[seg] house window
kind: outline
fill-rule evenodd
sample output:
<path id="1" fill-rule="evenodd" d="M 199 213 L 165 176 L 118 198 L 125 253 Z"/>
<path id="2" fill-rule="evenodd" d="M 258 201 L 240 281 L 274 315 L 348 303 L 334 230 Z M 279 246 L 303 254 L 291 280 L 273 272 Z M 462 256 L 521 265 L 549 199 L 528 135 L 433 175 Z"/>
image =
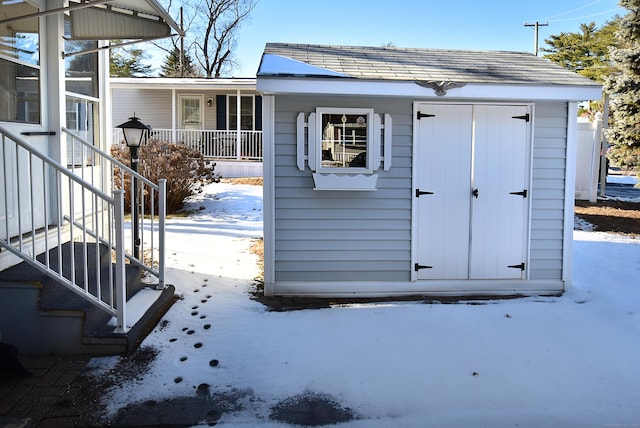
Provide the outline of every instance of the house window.
<path id="1" fill-rule="evenodd" d="M 4 102 L 0 103 L 0 121 L 40 124 L 40 72 L 39 23 L 37 18 L 18 21 L 14 26 L 8 25 L 0 26 L 0 92 L 4 95 Z M 9 18 L 23 15 L 27 12 L 36 13 L 38 9 L 25 3 L 3 5 L 3 18 Z"/>
<path id="2" fill-rule="evenodd" d="M 316 156 L 319 161 L 318 171 L 335 172 L 350 170 L 354 172 L 372 171 L 372 131 L 373 109 L 348 109 L 318 108 L 316 115 L 316 131 L 319 135 Z"/>
<path id="3" fill-rule="evenodd" d="M 240 130 L 255 130 L 255 124 L 254 119 L 255 115 L 254 100 L 254 95 L 250 95 L 246 96 L 240 96 Z M 237 96 L 230 95 L 228 98 L 228 130 L 237 130 Z"/>
<path id="4" fill-rule="evenodd" d="M 202 128 L 202 96 L 180 96 L 180 100 L 181 128 L 189 130 L 198 130 Z"/>

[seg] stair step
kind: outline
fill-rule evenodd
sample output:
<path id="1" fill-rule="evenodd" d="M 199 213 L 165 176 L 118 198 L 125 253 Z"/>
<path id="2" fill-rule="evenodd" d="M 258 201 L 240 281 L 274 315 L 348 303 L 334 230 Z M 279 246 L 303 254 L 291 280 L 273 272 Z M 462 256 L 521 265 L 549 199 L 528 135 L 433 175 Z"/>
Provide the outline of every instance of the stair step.
<path id="1" fill-rule="evenodd" d="M 138 314 L 138 319 L 134 319 L 135 314 L 131 311 L 127 324 L 135 323 L 125 334 L 114 332 L 114 324 L 110 323 L 112 316 L 88 302 L 66 287 L 38 271 L 26 263 L 22 263 L 0 272 L 0 311 L 4 313 L 5 305 L 9 312 L 0 315 L 0 332 L 2 340 L 11 343 L 4 338 L 12 338 L 22 353 L 32 353 L 41 348 L 45 353 L 110 355 L 130 352 L 134 350 L 174 302 L 175 287 L 170 286 L 161 291 L 154 290 L 156 299 L 143 314 Z M 133 265 L 126 265 L 127 299 L 129 300 L 149 286 L 141 281 L 141 269 Z M 101 263 L 101 279 L 107 279 L 112 264 L 109 258 L 109 263 Z M 95 266 L 95 250 L 92 254 L 88 251 L 89 266 Z M 107 281 L 102 281 L 101 287 L 103 295 L 108 291 Z M 50 260 L 57 257 L 57 250 L 50 250 Z M 68 255 L 70 250 L 63 246 L 62 255 Z M 21 326 L 12 326 L 19 318 Z M 91 271 L 90 280 L 98 277 Z M 69 266 L 65 271 L 65 276 L 71 271 Z M 13 306 L 17 310 L 9 310 Z M 101 260 L 108 258 L 100 256 Z M 75 269 L 82 271 L 83 267 Z M 79 260 L 86 262 L 83 257 Z M 76 247 L 83 247 L 76 243 Z"/>

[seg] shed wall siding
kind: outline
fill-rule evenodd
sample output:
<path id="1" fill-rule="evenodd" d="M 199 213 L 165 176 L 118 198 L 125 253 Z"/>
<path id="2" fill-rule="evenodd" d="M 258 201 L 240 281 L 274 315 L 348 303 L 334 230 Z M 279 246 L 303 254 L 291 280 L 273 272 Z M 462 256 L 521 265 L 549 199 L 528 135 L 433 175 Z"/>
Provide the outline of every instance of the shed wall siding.
<path id="1" fill-rule="evenodd" d="M 531 222 L 530 266 L 530 279 L 562 279 L 562 266 L 565 178 L 567 143 L 567 122 L 568 104 L 564 102 L 559 103 L 536 103 L 533 151 L 533 185 L 531 195 L 532 199 Z"/>
<path id="2" fill-rule="evenodd" d="M 413 100 L 398 99 L 277 96 L 276 100 L 274 153 L 275 161 L 274 175 L 275 247 L 275 281 L 392 281 L 402 282 L 411 280 L 411 237 Z M 299 171 L 296 166 L 296 117 L 299 112 L 312 113 L 316 107 L 354 107 L 373 108 L 378 114 L 391 113 L 393 120 L 393 164 L 389 171 L 378 170 L 379 178 L 376 192 L 334 191 L 315 191 L 310 169 Z M 543 280 L 549 279 L 558 280 L 562 277 L 563 206 L 566 141 L 567 103 L 536 103 L 532 173 L 530 279 Z"/>
<path id="3" fill-rule="evenodd" d="M 410 280 L 411 197 L 412 102 L 363 98 L 340 99 L 324 97 L 279 96 L 276 100 L 275 135 L 275 227 L 277 231 L 275 239 L 275 281 L 406 281 Z M 378 183 L 376 192 L 340 191 L 315 191 L 310 169 L 299 171 L 296 166 L 296 117 L 299 112 L 312 113 L 316 107 L 348 107 L 373 108 L 379 114 L 390 113 L 393 118 L 393 165 L 390 171 L 378 170 Z"/>

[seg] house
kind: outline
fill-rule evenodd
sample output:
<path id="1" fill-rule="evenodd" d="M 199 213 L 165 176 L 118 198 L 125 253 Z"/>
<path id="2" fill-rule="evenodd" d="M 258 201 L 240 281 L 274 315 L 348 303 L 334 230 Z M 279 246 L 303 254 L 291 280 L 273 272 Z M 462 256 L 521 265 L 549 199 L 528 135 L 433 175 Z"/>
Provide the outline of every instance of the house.
<path id="1" fill-rule="evenodd" d="M 223 177 L 262 176 L 262 130 L 261 97 L 255 92 L 255 78 L 230 78 L 212 79 L 190 78 L 111 78 L 110 83 L 113 103 L 112 108 L 113 123 L 123 123 L 134 113 L 153 129 L 152 138 L 186 144 L 202 152 L 205 157 L 216 161 L 216 170 Z M 114 131 L 114 142 L 120 142 L 120 129 Z"/>
<path id="2" fill-rule="evenodd" d="M 577 115 L 578 101 L 601 98 L 601 86 L 534 55 L 518 52 L 449 50 L 309 45 L 270 43 L 265 48 L 257 76 L 257 90 L 263 95 L 265 295 L 335 297 L 418 295 L 504 295 L 561 293 L 571 285 L 571 268 Z"/>
<path id="3" fill-rule="evenodd" d="M 182 31 L 156 0 L 114 0 L 98 1 L 64 0 L 13 0 L 0 4 L 0 182 L 0 340 L 16 346 L 22 353 L 121 353 L 133 349 L 173 300 L 174 288 L 164 283 L 164 214 L 166 182 L 151 183 L 108 155 L 112 129 L 108 85 L 108 49 L 116 45 L 108 40 L 121 40 L 125 44 L 173 36 L 171 31 Z M 113 175 L 137 185 L 137 191 L 126 195 L 144 207 L 143 201 L 133 199 L 134 194 L 158 199 L 150 212 L 140 208 L 139 222 L 124 221 L 124 192 L 114 188 Z M 142 232 L 136 240 L 132 230 Z"/>

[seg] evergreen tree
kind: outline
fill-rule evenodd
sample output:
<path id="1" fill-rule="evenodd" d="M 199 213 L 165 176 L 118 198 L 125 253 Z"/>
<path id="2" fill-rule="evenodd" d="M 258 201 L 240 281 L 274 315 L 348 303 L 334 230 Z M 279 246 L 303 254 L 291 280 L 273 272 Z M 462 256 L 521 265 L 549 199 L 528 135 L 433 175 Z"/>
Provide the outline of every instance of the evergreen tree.
<path id="1" fill-rule="evenodd" d="M 617 163 L 638 168 L 638 175 L 640 176 L 640 38 L 640 0 L 621 0 L 619 4 L 629 11 L 620 21 L 619 29 L 616 33 L 617 46 L 611 49 L 610 57 L 619 72 L 609 77 L 605 83 L 605 89 L 611 96 L 610 108 L 611 112 L 611 121 L 607 134 L 608 139 L 612 146 L 610 155 Z"/>
<path id="2" fill-rule="evenodd" d="M 137 77 L 148 76 L 151 71 L 151 66 L 141 62 L 147 57 L 143 50 L 138 48 L 127 50 L 123 48 L 119 48 L 111 50 L 110 65 L 110 77 Z"/>
<path id="3" fill-rule="evenodd" d="M 595 22 L 580 25 L 580 32 L 563 32 L 558 35 L 552 35 L 544 42 L 550 47 L 542 48 L 542 52 L 547 52 L 544 57 L 566 68 L 598 82 L 603 82 L 613 71 L 609 59 L 609 48 L 616 43 L 615 32 L 618 26 L 619 16 L 614 19 L 604 24 L 601 28 L 597 28 Z"/>
<path id="4" fill-rule="evenodd" d="M 176 45 L 165 58 L 164 62 L 161 67 L 161 72 L 159 73 L 161 77 L 202 77 L 201 73 L 198 72 L 190 56 L 186 53 L 183 54 L 183 58 L 182 69 L 180 65 L 180 50 Z"/>

